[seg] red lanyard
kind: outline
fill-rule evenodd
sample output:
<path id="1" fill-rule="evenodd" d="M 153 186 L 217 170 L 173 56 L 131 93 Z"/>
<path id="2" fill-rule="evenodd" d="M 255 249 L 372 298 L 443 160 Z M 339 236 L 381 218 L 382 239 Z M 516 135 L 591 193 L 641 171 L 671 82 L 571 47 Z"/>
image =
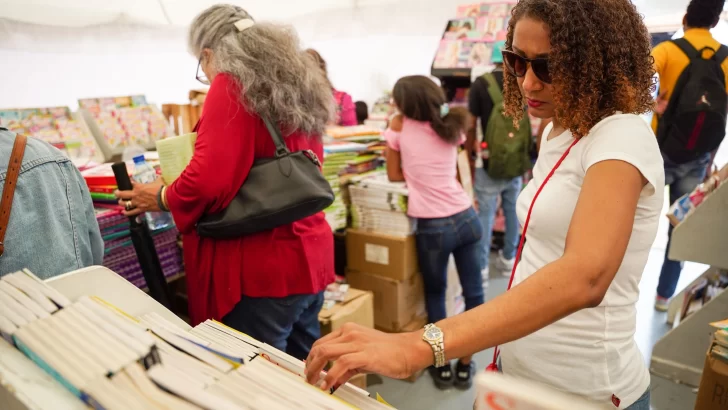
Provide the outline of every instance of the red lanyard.
<path id="1" fill-rule="evenodd" d="M 575 139 L 563 154 L 546 177 L 538 189 L 530 205 L 524 226 L 519 245 L 515 261 L 508 286 L 507 291 L 511 289 L 514 279 L 516 270 L 521 258 L 532 211 L 536 200 L 547 183 L 568 155 L 570 151 L 579 140 Z M 495 346 L 492 363 L 486 368 L 486 371 L 498 371 L 497 363 L 497 359 L 499 352 L 499 346 Z"/>

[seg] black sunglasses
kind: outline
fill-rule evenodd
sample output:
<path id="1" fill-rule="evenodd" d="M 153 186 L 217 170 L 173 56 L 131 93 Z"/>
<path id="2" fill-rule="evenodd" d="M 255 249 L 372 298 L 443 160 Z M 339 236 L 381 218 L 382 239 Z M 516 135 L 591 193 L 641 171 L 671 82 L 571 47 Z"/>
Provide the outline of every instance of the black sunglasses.
<path id="1" fill-rule="evenodd" d="M 205 85 L 210 85 L 210 82 L 204 73 L 203 71 L 201 74 L 201 67 L 202 55 L 198 61 L 198 64 L 196 74 L 196 79 L 201 83 Z"/>
<path id="2" fill-rule="evenodd" d="M 549 68 L 549 62 L 548 58 L 543 58 L 529 59 L 509 50 L 503 50 L 503 59 L 506 67 L 511 74 L 517 77 L 524 77 L 527 72 L 529 64 L 533 72 L 538 79 L 544 83 L 551 84 L 552 80 Z"/>

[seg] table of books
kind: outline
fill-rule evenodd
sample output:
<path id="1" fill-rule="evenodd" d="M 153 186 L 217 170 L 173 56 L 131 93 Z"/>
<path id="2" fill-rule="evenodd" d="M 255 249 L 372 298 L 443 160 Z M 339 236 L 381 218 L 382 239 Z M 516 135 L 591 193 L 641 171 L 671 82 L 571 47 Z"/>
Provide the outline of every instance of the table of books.
<path id="1" fill-rule="evenodd" d="M 349 384 L 340 387 L 332 394 L 307 384 L 303 378 L 304 363 L 280 351 L 214 321 L 207 321 L 192 328 L 135 286 L 105 267 L 91 267 L 42 282 L 27 270 L 0 278 L 0 391 L 0 408 L 4 410 L 29 409 L 75 410 L 88 408 L 105 409 L 221 409 L 226 410 L 306 408 L 337 409 L 386 409 L 390 407 L 370 397 L 367 392 Z"/>

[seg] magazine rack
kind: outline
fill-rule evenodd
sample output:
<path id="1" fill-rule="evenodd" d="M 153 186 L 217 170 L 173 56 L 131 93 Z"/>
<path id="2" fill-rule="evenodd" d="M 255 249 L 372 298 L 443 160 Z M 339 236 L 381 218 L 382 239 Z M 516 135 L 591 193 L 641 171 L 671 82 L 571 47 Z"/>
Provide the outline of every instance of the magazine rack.
<path id="1" fill-rule="evenodd" d="M 723 183 L 711 194 L 707 196 L 703 202 L 679 224 L 675 228 L 673 232 L 669 254 L 670 259 L 703 263 L 717 268 L 728 269 L 728 252 L 726 248 L 728 241 L 728 183 Z"/>
<path id="2" fill-rule="evenodd" d="M 0 410 L 80 410 L 88 408 L 84 403 L 70 393 L 55 380 L 18 350 L 0 337 Z M 136 317 L 148 313 L 157 313 L 165 319 L 184 329 L 190 329 L 189 325 L 138 288 L 114 272 L 104 267 L 97 266 L 75 271 L 47 280 L 46 283 L 70 299 L 75 300 L 84 295 L 98 296 L 129 314 Z"/>
<path id="3" fill-rule="evenodd" d="M 651 373 L 692 386 L 699 386 L 705 358 L 705 353 L 710 345 L 714 329 L 708 323 L 728 318 L 728 291 L 723 291 L 698 310 L 683 320 L 679 316 L 685 294 L 685 289 L 673 298 L 668 311 L 668 323 L 674 323 L 674 328 L 658 341 L 653 350 L 651 365 Z M 728 269 L 728 253 L 726 247 L 728 240 L 728 183 L 723 183 L 674 229 L 669 254 L 670 259 L 696 262 L 711 265 L 709 269 L 686 288 L 689 289 L 707 276 L 714 275 L 717 269 Z"/>

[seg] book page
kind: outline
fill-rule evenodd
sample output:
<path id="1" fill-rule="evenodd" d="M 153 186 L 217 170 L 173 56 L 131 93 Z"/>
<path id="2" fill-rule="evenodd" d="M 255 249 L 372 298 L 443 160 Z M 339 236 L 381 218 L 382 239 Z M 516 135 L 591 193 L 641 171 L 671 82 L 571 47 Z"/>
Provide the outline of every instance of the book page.
<path id="1" fill-rule="evenodd" d="M 159 158 L 163 181 L 168 185 L 174 182 L 181 174 L 190 162 L 194 153 L 194 147 L 197 135 L 196 133 L 191 133 L 156 141 L 156 146 Z"/>

